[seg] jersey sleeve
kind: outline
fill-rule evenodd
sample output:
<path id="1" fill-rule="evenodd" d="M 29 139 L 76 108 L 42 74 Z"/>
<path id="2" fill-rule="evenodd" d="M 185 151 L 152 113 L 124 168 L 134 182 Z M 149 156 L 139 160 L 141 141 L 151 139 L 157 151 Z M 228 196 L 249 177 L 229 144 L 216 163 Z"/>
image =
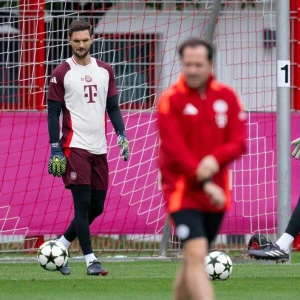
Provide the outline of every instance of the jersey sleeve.
<path id="1" fill-rule="evenodd" d="M 220 165 L 224 165 L 229 163 L 237 158 L 246 151 L 246 146 L 246 124 L 245 126 L 246 115 L 243 110 L 242 106 L 238 97 L 233 91 L 229 90 L 227 94 L 230 100 L 229 104 L 228 115 L 228 135 L 227 141 L 223 144 L 217 147 L 213 150 L 212 155 L 216 158 Z"/>
<path id="2" fill-rule="evenodd" d="M 109 66 L 108 70 L 109 76 L 108 91 L 107 95 L 107 99 L 114 96 L 118 95 L 118 91 L 116 83 L 115 76 L 114 72 L 111 66 Z"/>
<path id="3" fill-rule="evenodd" d="M 199 162 L 194 156 L 185 144 L 179 118 L 179 112 L 174 105 L 170 99 L 170 94 L 168 90 L 162 94 L 159 100 L 157 118 L 158 129 L 160 140 L 160 149 L 164 152 L 164 156 L 177 164 L 183 175 L 189 178 L 196 178 L 196 170 L 198 166 Z"/>
<path id="4" fill-rule="evenodd" d="M 47 99 L 58 101 L 64 103 L 64 96 L 65 92 L 64 85 L 64 74 L 61 73 L 57 67 L 53 72 L 50 79 L 49 85 L 49 89 L 47 97 Z"/>

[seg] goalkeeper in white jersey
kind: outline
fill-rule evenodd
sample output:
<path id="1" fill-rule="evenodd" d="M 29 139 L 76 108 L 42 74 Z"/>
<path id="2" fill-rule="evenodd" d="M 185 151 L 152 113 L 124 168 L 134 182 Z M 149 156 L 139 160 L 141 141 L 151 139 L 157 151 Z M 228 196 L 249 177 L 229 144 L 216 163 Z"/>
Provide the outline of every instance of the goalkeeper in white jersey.
<path id="1" fill-rule="evenodd" d="M 103 212 L 108 183 L 107 147 L 105 124 L 105 113 L 107 112 L 109 117 L 118 136 L 118 144 L 121 148 L 122 157 L 127 161 L 129 153 L 129 147 L 125 132 L 125 127 L 118 103 L 118 93 L 114 73 L 110 65 L 90 56 L 90 48 L 93 42 L 91 27 L 85 20 L 78 19 L 72 22 L 69 29 L 69 42 L 74 55 L 56 67 L 51 76 L 48 95 L 48 122 L 51 150 L 51 155 L 48 166 L 49 172 L 55 176 L 62 176 L 66 188 L 71 189 L 74 205 L 74 218 L 65 233 L 59 240 L 67 249 L 77 236 L 87 263 L 87 275 L 107 275 L 108 271 L 104 269 L 93 253 L 90 235 L 89 225 Z M 62 111 L 63 115 L 62 126 L 62 138 L 59 140 L 59 117 Z M 69 265 L 60 270 L 63 275 L 71 274 Z"/>
<path id="2" fill-rule="evenodd" d="M 289 260 L 289 248 L 297 235 L 300 231 L 300 197 L 298 202 L 290 219 L 287 227 L 285 231 L 275 243 L 269 241 L 262 235 L 257 234 L 251 237 L 248 247 L 248 254 L 252 257 L 259 259 L 273 260 L 275 261 L 284 262 Z M 295 147 L 292 153 L 293 158 L 300 159 L 300 137 L 292 142 L 292 146 L 296 146 Z"/>

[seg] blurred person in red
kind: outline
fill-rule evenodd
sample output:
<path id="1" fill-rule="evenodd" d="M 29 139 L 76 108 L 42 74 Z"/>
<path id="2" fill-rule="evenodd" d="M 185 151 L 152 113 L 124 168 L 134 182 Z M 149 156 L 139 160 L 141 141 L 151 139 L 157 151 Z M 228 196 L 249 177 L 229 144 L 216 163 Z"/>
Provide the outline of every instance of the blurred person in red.
<path id="1" fill-rule="evenodd" d="M 178 52 L 182 65 L 182 74 L 177 82 L 161 94 L 158 105 L 158 128 L 160 140 L 159 159 L 159 166 L 162 177 L 162 187 L 167 207 L 167 212 L 176 228 L 177 234 L 184 246 L 184 253 L 183 262 L 175 281 L 174 290 L 175 294 L 174 299 L 179 300 L 191 299 L 196 300 L 209 300 L 214 299 L 213 287 L 205 273 L 205 258 L 207 254 L 209 245 L 216 236 L 225 212 L 230 206 L 230 198 L 228 174 L 228 164 L 240 156 L 245 150 L 245 115 L 238 97 L 233 89 L 216 81 L 212 74 L 214 50 L 212 44 L 197 38 L 191 38 L 180 45 Z"/>

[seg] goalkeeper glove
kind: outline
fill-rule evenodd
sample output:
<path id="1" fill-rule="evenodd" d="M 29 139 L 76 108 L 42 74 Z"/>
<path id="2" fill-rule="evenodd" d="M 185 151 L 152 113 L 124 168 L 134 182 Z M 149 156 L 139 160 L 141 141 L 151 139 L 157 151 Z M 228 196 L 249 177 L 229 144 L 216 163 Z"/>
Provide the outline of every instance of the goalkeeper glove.
<path id="1" fill-rule="evenodd" d="M 126 135 L 119 135 L 118 138 L 118 145 L 121 149 L 121 154 L 123 157 L 125 162 L 126 161 L 128 160 L 129 152 L 129 143 L 125 136 Z"/>
<path id="2" fill-rule="evenodd" d="M 291 145 L 294 146 L 296 146 L 292 153 L 292 156 L 296 158 L 297 159 L 299 159 L 300 157 L 300 138 L 297 139 L 293 140 L 295 141 L 292 141 Z"/>
<path id="3" fill-rule="evenodd" d="M 52 143 L 51 146 L 51 152 L 50 159 L 48 165 L 48 173 L 54 175 L 52 176 L 56 176 L 61 177 L 66 171 L 66 167 L 67 161 L 65 156 L 59 144 L 60 143 Z"/>

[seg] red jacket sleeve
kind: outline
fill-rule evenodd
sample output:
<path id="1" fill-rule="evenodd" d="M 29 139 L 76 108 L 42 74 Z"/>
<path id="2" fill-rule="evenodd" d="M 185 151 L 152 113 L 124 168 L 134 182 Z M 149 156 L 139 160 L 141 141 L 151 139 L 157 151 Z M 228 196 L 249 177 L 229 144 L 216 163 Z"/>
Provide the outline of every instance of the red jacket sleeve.
<path id="1" fill-rule="evenodd" d="M 179 117 L 179 113 L 180 113 L 170 99 L 172 92 L 169 90 L 162 94 L 159 100 L 158 107 L 158 129 L 160 140 L 160 147 L 164 154 L 170 161 L 175 162 L 180 169 L 183 175 L 190 177 L 195 177 L 197 168 L 199 161 L 193 155 L 185 144 L 182 131 L 180 124 Z"/>
<path id="2" fill-rule="evenodd" d="M 228 137 L 227 142 L 217 147 L 213 150 L 212 155 L 216 158 L 220 165 L 227 164 L 239 157 L 239 156 L 245 152 L 246 148 L 245 137 L 246 139 L 246 129 L 245 122 L 246 116 L 242 109 L 242 105 L 241 105 L 237 95 L 232 91 L 228 90 L 229 101 L 228 116 L 228 131 L 227 135 Z"/>

